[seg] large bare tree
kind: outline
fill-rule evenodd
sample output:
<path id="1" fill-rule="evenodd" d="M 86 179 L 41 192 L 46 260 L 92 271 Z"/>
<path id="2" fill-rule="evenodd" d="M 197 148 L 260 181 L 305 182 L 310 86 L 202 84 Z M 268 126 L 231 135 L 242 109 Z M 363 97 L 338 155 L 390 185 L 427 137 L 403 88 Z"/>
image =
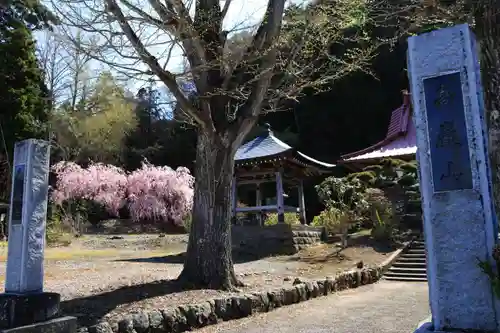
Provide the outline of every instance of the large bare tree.
<path id="1" fill-rule="evenodd" d="M 474 14 L 475 24 L 475 31 L 478 37 L 480 46 L 480 57 L 483 87 L 488 125 L 489 143 L 489 154 L 492 172 L 493 194 L 497 213 L 500 212 L 500 43 L 500 3 L 493 0 L 477 0 L 469 2 Z"/>
<path id="2" fill-rule="evenodd" d="M 275 110 L 281 99 L 296 99 L 305 88 L 323 89 L 339 78 L 353 71 L 365 68 L 377 48 L 368 37 L 362 44 L 364 34 L 359 27 L 364 16 L 358 14 L 368 10 L 368 1 L 336 1 L 334 6 L 318 6 L 310 11 L 297 11 L 293 20 L 284 21 L 285 0 L 268 0 L 263 19 L 255 28 L 240 54 L 227 56 L 228 33 L 250 26 L 245 24 L 229 29 L 223 24 L 231 5 L 231 0 L 221 3 L 217 0 L 198 0 L 193 4 L 177 0 L 149 0 L 145 2 L 130 0 L 60 0 L 52 6 L 58 11 L 64 23 L 94 36 L 98 36 L 99 46 L 88 53 L 93 58 L 111 66 L 117 71 L 135 78 L 149 78 L 153 76 L 170 90 L 182 110 L 198 128 L 197 154 L 194 174 L 196 179 L 191 231 L 185 264 L 180 279 L 195 286 L 229 290 L 240 285 L 233 268 L 230 239 L 230 202 L 235 153 L 262 113 Z M 179 81 L 190 79 L 196 88 L 196 101 L 187 97 Z M 330 54 L 331 43 L 342 44 L 347 41 L 351 44 L 339 58 Z M 188 63 L 180 73 L 172 69 L 172 60 L 184 56 Z"/>

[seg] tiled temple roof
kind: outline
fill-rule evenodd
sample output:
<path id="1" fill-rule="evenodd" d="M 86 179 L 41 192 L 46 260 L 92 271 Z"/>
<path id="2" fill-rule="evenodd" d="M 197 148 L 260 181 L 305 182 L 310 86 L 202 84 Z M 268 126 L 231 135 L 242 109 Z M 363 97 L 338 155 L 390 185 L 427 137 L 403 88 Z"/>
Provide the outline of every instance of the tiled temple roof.
<path id="1" fill-rule="evenodd" d="M 416 131 L 411 116 L 411 106 L 408 92 L 403 92 L 403 104 L 397 109 L 393 111 L 391 117 L 386 136 L 383 140 L 369 147 L 362 150 L 341 156 L 341 162 L 360 162 L 365 160 L 369 160 L 390 157 L 397 157 L 410 156 L 415 154 L 417 150 L 416 141 Z"/>
<path id="2" fill-rule="evenodd" d="M 249 163 L 253 161 L 271 159 L 283 157 L 287 157 L 299 160 L 303 163 L 309 165 L 324 168 L 330 168 L 335 167 L 335 165 L 319 161 L 300 152 L 277 138 L 268 126 L 268 131 L 264 134 L 242 145 L 237 151 L 235 155 L 235 162 L 238 164 L 245 163 Z"/>

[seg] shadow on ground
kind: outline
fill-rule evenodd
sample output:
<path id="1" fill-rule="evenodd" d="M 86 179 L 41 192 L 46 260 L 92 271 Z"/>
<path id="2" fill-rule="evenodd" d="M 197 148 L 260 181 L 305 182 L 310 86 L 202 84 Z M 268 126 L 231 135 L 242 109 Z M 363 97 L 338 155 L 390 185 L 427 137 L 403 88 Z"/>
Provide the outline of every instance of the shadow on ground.
<path id="1" fill-rule="evenodd" d="M 149 283 L 123 287 L 96 295 L 68 300 L 61 302 L 61 311 L 66 315 L 71 315 L 77 317 L 80 326 L 88 326 L 93 325 L 100 321 L 105 315 L 121 305 L 139 301 L 150 298 L 162 296 L 187 290 L 185 286 L 180 283 L 176 280 L 162 280 Z"/>
<path id="2" fill-rule="evenodd" d="M 376 241 L 372 239 L 370 235 L 359 235 L 361 236 L 351 237 L 348 241 L 348 246 L 365 247 L 369 247 L 373 248 L 376 252 L 386 254 L 394 251 L 398 248 L 397 244 L 390 244 Z"/>
<path id="3" fill-rule="evenodd" d="M 148 263 L 178 264 L 184 264 L 186 252 L 182 253 L 164 256 L 157 256 L 142 258 L 118 259 L 114 261 L 125 262 Z M 248 255 L 240 253 L 233 252 L 233 263 L 239 264 L 258 260 L 266 258 L 265 256 L 259 257 L 252 255 Z"/>

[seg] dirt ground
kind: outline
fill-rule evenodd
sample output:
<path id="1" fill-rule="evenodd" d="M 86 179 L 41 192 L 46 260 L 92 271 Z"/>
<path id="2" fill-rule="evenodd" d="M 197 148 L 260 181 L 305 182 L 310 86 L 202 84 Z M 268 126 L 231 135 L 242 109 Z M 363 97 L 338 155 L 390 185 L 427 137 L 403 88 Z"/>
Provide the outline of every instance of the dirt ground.
<path id="1" fill-rule="evenodd" d="M 182 254 L 187 247 L 187 235 L 166 235 L 162 238 L 157 234 L 143 235 L 89 235 L 78 238 L 69 247 L 45 249 L 45 290 L 60 293 L 63 299 L 62 308 L 66 314 L 77 316 L 81 325 L 89 325 L 103 318 L 113 321 L 119 318 L 123 313 L 141 310 L 164 308 L 175 305 L 195 303 L 231 293 L 209 290 L 182 290 L 175 280 L 182 268 L 183 258 Z M 345 249 L 337 256 L 338 248 L 333 244 L 317 245 L 292 256 L 279 256 L 252 261 L 242 262 L 236 261 L 235 270 L 246 285 L 240 292 L 254 291 L 291 284 L 296 277 L 309 278 L 323 278 L 327 276 L 334 276 L 337 272 L 355 268 L 362 260 L 364 267 L 382 263 L 395 249 L 380 248 L 369 243 L 366 236 L 353 240 L 352 247 Z M 6 246 L 0 246 L 0 270 L 5 272 Z M 3 290 L 3 273 L 0 277 L 0 292 Z"/>

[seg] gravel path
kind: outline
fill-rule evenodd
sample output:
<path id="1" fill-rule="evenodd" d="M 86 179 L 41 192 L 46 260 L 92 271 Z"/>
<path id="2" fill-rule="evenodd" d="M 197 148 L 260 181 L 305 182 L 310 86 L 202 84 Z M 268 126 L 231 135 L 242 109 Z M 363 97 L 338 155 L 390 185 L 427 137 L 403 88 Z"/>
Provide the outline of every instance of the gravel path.
<path id="1" fill-rule="evenodd" d="M 429 315 L 427 283 L 409 283 L 382 281 L 375 284 L 341 292 L 331 296 L 318 298 L 310 301 L 289 306 L 264 314 L 239 320 L 226 322 L 199 330 L 198 333 L 353 333 L 409 333 L 414 331 L 419 322 Z"/>

